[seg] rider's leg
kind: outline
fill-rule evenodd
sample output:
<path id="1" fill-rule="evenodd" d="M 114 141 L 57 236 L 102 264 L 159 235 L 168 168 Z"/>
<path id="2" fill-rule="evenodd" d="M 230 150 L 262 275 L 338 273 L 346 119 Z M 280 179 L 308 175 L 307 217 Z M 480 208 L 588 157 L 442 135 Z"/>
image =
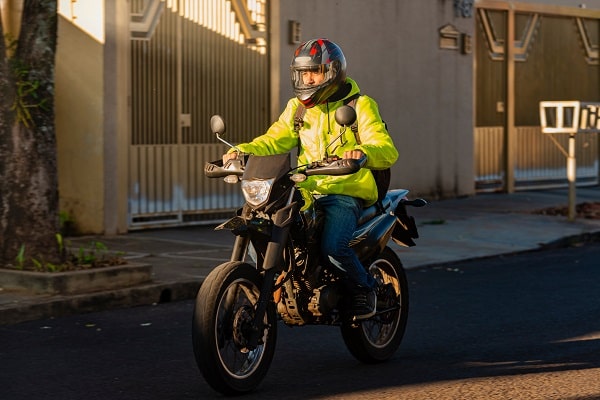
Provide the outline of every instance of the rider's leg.
<path id="1" fill-rule="evenodd" d="M 353 250 L 349 247 L 349 243 L 356 229 L 358 220 L 362 209 L 362 200 L 353 197 L 342 195 L 328 195 L 317 200 L 317 204 L 324 210 L 325 216 L 321 246 L 323 253 L 332 265 L 345 273 L 351 284 L 350 290 L 353 297 L 352 314 L 357 318 L 367 318 L 373 315 L 375 311 L 376 298 L 374 289 L 376 284 L 374 279 L 366 271 Z"/>

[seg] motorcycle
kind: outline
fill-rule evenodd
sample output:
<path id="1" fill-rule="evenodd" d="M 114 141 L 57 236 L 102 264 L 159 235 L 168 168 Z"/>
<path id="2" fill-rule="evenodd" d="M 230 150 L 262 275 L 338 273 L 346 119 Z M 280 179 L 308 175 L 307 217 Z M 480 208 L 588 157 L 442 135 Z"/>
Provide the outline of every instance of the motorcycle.
<path id="1" fill-rule="evenodd" d="M 323 221 L 322 213 L 309 196 L 303 195 L 296 185 L 312 175 L 341 175 L 354 173 L 361 168 L 365 160 L 341 159 L 327 159 L 292 168 L 289 154 L 267 156 L 243 155 L 224 163 L 220 160 L 207 163 L 203 172 L 210 178 L 222 178 L 229 183 L 240 183 L 246 202 L 233 217 L 215 228 L 229 230 L 236 236 L 229 261 L 219 265 L 208 275 L 198 291 L 193 312 L 192 337 L 196 363 L 207 383 L 214 389 L 226 395 L 237 395 L 254 390 L 266 376 L 274 355 L 279 321 L 288 326 L 319 325 L 338 326 L 346 346 L 354 357 L 363 363 L 378 363 L 388 360 L 399 347 L 406 328 L 409 306 L 408 284 L 404 268 L 398 256 L 388 245 L 390 239 L 402 246 L 414 246 L 418 233 L 414 218 L 407 213 L 407 206 L 421 207 L 428 203 L 422 199 L 408 200 L 404 189 L 389 190 L 383 200 L 363 210 L 357 229 L 350 244 L 367 270 L 378 281 L 376 314 L 368 319 L 356 321 L 346 311 L 348 300 L 339 274 L 320 253 L 320 234 Z M 355 121 L 357 115 L 352 107 L 342 106 L 335 113 L 341 134 Z M 221 116 L 212 116 L 211 129 L 220 142 L 236 148 L 221 137 L 225 132 L 225 124 Z"/>

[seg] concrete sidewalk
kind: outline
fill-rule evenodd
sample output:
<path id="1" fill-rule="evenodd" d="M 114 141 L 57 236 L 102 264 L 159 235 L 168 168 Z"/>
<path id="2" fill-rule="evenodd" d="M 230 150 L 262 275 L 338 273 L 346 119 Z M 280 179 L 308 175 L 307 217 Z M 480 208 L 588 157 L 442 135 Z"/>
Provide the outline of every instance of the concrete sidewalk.
<path id="1" fill-rule="evenodd" d="M 566 217 L 534 214 L 534 210 L 567 205 L 568 191 L 554 190 L 520 192 L 513 194 L 482 194 L 472 197 L 431 202 L 427 207 L 409 209 L 418 223 L 420 238 L 416 240 L 417 246 L 410 248 L 402 248 L 392 243 L 392 247 L 399 255 L 405 267 L 410 269 L 536 249 L 568 237 L 589 234 L 600 234 L 600 220 L 579 219 L 570 223 Z M 101 237 L 79 237 L 70 239 L 72 247 L 88 246 L 91 241 L 101 242 L 112 251 L 123 252 L 130 262 L 150 264 L 152 268 L 152 281 L 132 287 L 72 295 L 35 295 L 27 292 L 3 289 L 0 281 L 0 325 L 45 318 L 97 311 L 114 308 L 153 304 L 194 298 L 201 283 L 214 266 L 228 260 L 234 236 L 229 232 L 213 230 L 214 226 L 190 227 L 132 232 L 126 235 Z M 600 187 L 577 188 L 577 203 L 600 202 Z"/>

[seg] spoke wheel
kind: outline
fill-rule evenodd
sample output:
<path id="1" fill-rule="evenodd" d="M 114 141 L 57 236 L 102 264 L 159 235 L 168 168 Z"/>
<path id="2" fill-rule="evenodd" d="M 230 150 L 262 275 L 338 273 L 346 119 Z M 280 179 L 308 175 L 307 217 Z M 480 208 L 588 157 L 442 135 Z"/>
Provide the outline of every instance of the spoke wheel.
<path id="1" fill-rule="evenodd" d="M 270 303 L 264 318 L 264 328 L 259 334 L 260 338 L 256 346 L 250 345 L 250 337 L 253 332 L 253 322 L 262 282 L 262 278 L 255 268 L 246 263 L 236 262 L 229 262 L 221 265 L 211 272 L 202 285 L 198 293 L 194 310 L 192 337 L 196 362 L 205 379 L 216 390 L 227 395 L 240 394 L 254 390 L 260 383 L 266 374 L 273 357 L 276 339 L 276 320 L 274 306 Z"/>
<path id="2" fill-rule="evenodd" d="M 408 315 L 409 303 L 407 277 L 398 256 L 387 246 L 382 253 L 372 263 L 369 267 L 369 273 L 375 277 L 380 283 L 377 294 L 377 313 L 372 317 L 359 323 L 344 323 L 341 327 L 342 336 L 347 347 L 353 356 L 362 362 L 369 363 L 376 363 L 388 360 L 399 347 L 405 332 Z"/>

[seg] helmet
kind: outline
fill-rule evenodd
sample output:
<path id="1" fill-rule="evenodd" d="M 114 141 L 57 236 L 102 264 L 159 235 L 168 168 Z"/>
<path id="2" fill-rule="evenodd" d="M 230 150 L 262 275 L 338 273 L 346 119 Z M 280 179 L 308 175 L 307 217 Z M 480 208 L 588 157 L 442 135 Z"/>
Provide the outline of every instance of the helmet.
<path id="1" fill-rule="evenodd" d="M 338 45 L 326 39 L 316 39 L 305 42 L 296 49 L 291 65 L 291 79 L 295 95 L 306 108 L 311 108 L 317 104 L 324 103 L 331 95 L 335 93 L 346 78 L 346 61 L 341 49 Z M 316 71 L 323 72 L 325 77 L 323 81 L 317 84 L 313 84 L 309 85 L 304 83 L 302 75 L 304 71 Z"/>

